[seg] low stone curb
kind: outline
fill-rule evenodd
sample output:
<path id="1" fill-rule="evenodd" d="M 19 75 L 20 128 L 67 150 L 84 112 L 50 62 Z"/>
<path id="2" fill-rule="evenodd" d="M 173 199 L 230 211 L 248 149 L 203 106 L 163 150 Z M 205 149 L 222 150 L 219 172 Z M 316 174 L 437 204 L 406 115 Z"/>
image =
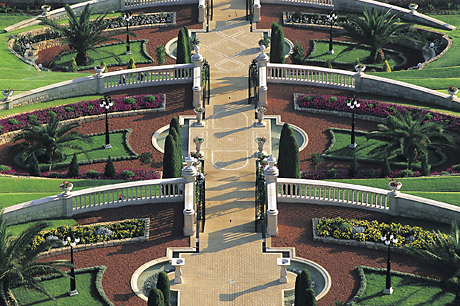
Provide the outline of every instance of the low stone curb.
<path id="1" fill-rule="evenodd" d="M 138 218 L 141 220 L 145 221 L 144 235 L 139 237 L 128 238 L 108 241 L 85 244 L 78 245 L 73 248 L 75 252 L 88 250 L 96 248 L 100 248 L 116 246 L 126 244 L 131 244 L 141 242 L 147 242 L 149 238 L 150 218 Z M 38 259 L 41 259 L 59 255 L 66 254 L 70 253 L 70 247 L 61 247 L 44 252 L 38 255 Z M 90 225 L 102 225 L 109 224 L 117 222 L 123 222 L 121 221 L 108 222 L 89 224 Z"/>
<path id="2" fill-rule="evenodd" d="M 321 218 L 312 218 L 312 226 L 313 240 L 325 243 L 328 243 L 344 245 L 356 247 L 362 247 L 375 250 L 384 251 L 388 250 L 388 246 L 378 243 L 367 241 L 359 242 L 361 241 L 342 239 L 338 239 L 330 237 L 325 237 L 317 235 L 316 227 L 318 223 Z M 404 247 L 390 247 L 392 251 L 402 254 L 409 254 Z"/>

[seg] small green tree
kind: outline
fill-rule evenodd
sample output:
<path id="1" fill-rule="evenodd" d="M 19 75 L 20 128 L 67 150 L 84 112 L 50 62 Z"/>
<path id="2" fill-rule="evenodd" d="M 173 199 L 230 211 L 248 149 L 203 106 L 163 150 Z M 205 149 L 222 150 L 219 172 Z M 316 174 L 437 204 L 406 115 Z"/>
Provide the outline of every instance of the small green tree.
<path id="1" fill-rule="evenodd" d="M 40 177 L 41 175 L 40 168 L 35 153 L 32 153 L 29 159 L 29 166 L 30 164 L 29 173 L 32 176 L 36 176 Z"/>
<path id="2" fill-rule="evenodd" d="M 72 58 L 69 68 L 69 72 L 77 72 L 77 64 L 75 58 Z"/>
<path id="3" fill-rule="evenodd" d="M 316 300 L 316 296 L 314 290 L 315 289 L 310 288 L 305 290 L 304 295 L 305 303 L 302 305 L 309 306 L 315 306 L 317 305 Z"/>
<path id="4" fill-rule="evenodd" d="M 185 32 L 184 28 L 181 28 L 178 34 L 177 47 L 176 64 L 179 64 L 190 63 L 191 61 L 188 42 L 187 38 L 187 34 Z"/>
<path id="5" fill-rule="evenodd" d="M 100 65 L 104 67 L 104 73 L 107 73 L 108 71 L 107 65 L 106 65 L 105 61 L 101 61 Z"/>
<path id="6" fill-rule="evenodd" d="M 175 172 L 177 161 L 176 149 L 175 142 L 173 136 L 170 134 L 166 137 L 164 149 L 163 164 L 163 178 L 174 178 L 175 176 Z"/>
<path id="7" fill-rule="evenodd" d="M 188 46 L 188 53 L 190 57 L 191 55 L 192 47 L 189 33 L 190 33 L 187 26 L 184 26 L 183 29 L 184 29 L 184 33 L 186 38 L 186 46 Z"/>
<path id="8" fill-rule="evenodd" d="M 156 287 L 162 292 L 164 299 L 164 305 L 166 306 L 170 306 L 170 282 L 166 272 L 163 271 L 159 273 Z"/>
<path id="9" fill-rule="evenodd" d="M 164 301 L 163 293 L 158 289 L 156 288 L 151 288 L 148 295 L 148 306 L 165 306 Z"/>
<path id="10" fill-rule="evenodd" d="M 174 152 L 175 158 L 174 157 L 175 162 L 174 169 L 174 177 L 181 177 L 182 163 L 182 149 L 180 145 L 179 144 L 180 138 L 175 129 L 170 129 L 169 134 L 173 137 L 175 148 Z"/>
<path id="11" fill-rule="evenodd" d="M 348 170 L 348 175 L 351 177 L 355 177 L 358 173 L 358 168 L 359 168 L 357 160 L 355 155 L 354 155 L 351 163 Z"/>
<path id="12" fill-rule="evenodd" d="M 139 157 L 139 161 L 144 165 L 150 165 L 152 163 L 152 159 L 153 157 L 152 153 L 148 152 L 142 152 Z"/>
<path id="13" fill-rule="evenodd" d="M 311 166 L 312 166 L 314 171 L 316 171 L 316 167 L 323 161 L 324 161 L 324 157 L 319 153 L 313 153 L 309 156 L 311 157 L 307 160 L 309 161 Z"/>
<path id="14" fill-rule="evenodd" d="M 311 278 L 309 273 L 308 270 L 304 270 L 299 274 L 297 275 L 295 285 L 295 306 L 303 306 L 308 304 L 306 304 L 307 298 L 307 290 L 311 289 Z"/>
<path id="15" fill-rule="evenodd" d="M 300 178 L 300 174 L 299 155 L 298 145 L 293 131 L 288 124 L 287 128 L 287 132 L 284 137 L 282 141 L 280 137 L 280 153 L 279 157 L 282 161 L 281 165 L 278 161 L 279 173 L 280 177 L 287 178 Z M 281 136 L 283 138 L 283 132 Z"/>
<path id="16" fill-rule="evenodd" d="M 390 176 L 391 172 L 391 167 L 390 165 L 388 156 L 384 156 L 383 159 L 382 164 L 381 177 L 386 177 Z"/>
<path id="17" fill-rule="evenodd" d="M 67 175 L 69 177 L 78 177 L 80 173 L 79 172 L 79 167 L 77 157 L 75 153 L 74 153 L 73 157 L 69 166 L 68 172 Z"/>
<path id="18" fill-rule="evenodd" d="M 156 59 L 158 63 L 158 65 L 164 65 L 164 64 L 166 61 L 166 54 L 165 47 L 162 45 L 160 45 L 156 47 Z"/>
<path id="19" fill-rule="evenodd" d="M 111 156 L 108 156 L 108 159 L 107 159 L 104 171 L 104 175 L 107 177 L 114 177 L 116 173 L 115 170 L 115 169 Z"/>
<path id="20" fill-rule="evenodd" d="M 127 69 L 136 69 L 135 61 L 134 58 L 130 58 L 129 63 L 128 61 Z"/>
<path id="21" fill-rule="evenodd" d="M 177 153 L 178 157 L 180 161 L 180 168 L 182 168 L 182 144 L 181 129 L 178 117 L 173 117 L 170 122 L 169 130 L 172 131 L 173 129 L 176 133 L 177 134 L 174 139 L 176 143 Z"/>
<path id="22" fill-rule="evenodd" d="M 286 152 L 286 148 L 287 140 L 289 136 L 289 131 L 290 127 L 288 123 L 285 123 L 282 128 L 280 137 L 279 142 L 279 147 L 278 164 L 278 168 L 285 168 Z"/>
<path id="23" fill-rule="evenodd" d="M 284 34 L 281 26 L 276 22 L 275 21 L 272 25 L 271 29 L 270 54 L 270 62 L 273 63 L 285 63 L 285 53 Z"/>
<path id="24" fill-rule="evenodd" d="M 305 50 L 302 46 L 300 41 L 296 41 L 296 42 L 294 45 L 291 55 L 290 54 L 291 62 L 294 64 L 300 65 L 303 64 L 304 54 Z"/>

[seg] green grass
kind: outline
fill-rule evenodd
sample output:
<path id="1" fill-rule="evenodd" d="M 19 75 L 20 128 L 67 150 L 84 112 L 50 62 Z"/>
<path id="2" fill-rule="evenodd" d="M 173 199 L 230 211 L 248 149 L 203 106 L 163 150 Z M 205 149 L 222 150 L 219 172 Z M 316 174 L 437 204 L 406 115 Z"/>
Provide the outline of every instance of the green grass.
<path id="1" fill-rule="evenodd" d="M 455 205 L 460 207 L 460 199 L 459 195 L 460 185 L 460 177 L 456 176 L 442 176 L 440 177 L 431 177 L 409 178 L 398 178 L 398 180 L 402 182 L 401 192 L 415 195 Z M 331 181 L 354 184 L 359 185 L 379 188 L 388 190 L 388 185 L 389 179 L 385 178 L 380 178 L 376 179 L 354 179 L 352 180 L 346 179 L 326 180 Z"/>
<path id="2" fill-rule="evenodd" d="M 43 230 L 48 230 L 62 226 L 73 226 L 79 224 L 72 218 L 59 218 L 57 219 L 52 219 L 46 220 L 50 225 Z M 30 222 L 13 225 L 8 226 L 8 230 L 13 236 L 17 236 L 23 231 L 34 224 L 45 220 L 40 220 L 38 221 L 32 221 Z"/>
<path id="3" fill-rule="evenodd" d="M 61 306 L 69 305 L 68 306 L 106 305 L 101 299 L 97 291 L 95 281 L 96 283 L 96 271 L 92 272 L 88 272 L 80 274 L 76 274 L 76 284 L 79 294 L 71 297 L 67 294 L 70 288 L 70 282 L 69 278 L 64 278 L 62 277 L 50 280 L 42 281 L 46 289 L 54 296 L 55 296 Z M 38 306 L 55 306 L 56 304 L 44 295 L 33 291 L 29 291 L 19 288 L 13 290 L 13 291 L 19 302 L 23 306 L 33 305 Z"/>
<path id="4" fill-rule="evenodd" d="M 329 43 L 321 41 L 314 41 L 315 47 L 313 52 L 309 55 L 308 60 L 320 60 L 325 61 L 330 60 L 332 64 L 336 61 L 342 64 L 347 63 L 354 67 L 355 62 L 358 57 L 362 63 L 366 63 L 366 59 L 370 58 L 370 49 L 364 47 L 355 49 L 350 51 L 342 52 L 347 49 L 351 45 L 334 42 L 334 54 L 328 54 L 329 50 Z M 391 67 L 396 65 L 402 63 L 403 59 L 394 52 L 389 50 L 385 50 L 386 54 L 391 58 L 388 61 Z M 383 63 L 376 66 L 380 67 L 379 68 L 383 67 Z"/>
<path id="5" fill-rule="evenodd" d="M 63 179 L 34 178 L 18 177 L 0 177 L 0 208 L 3 208 L 18 204 L 32 200 L 61 193 L 59 186 Z M 125 182 L 121 180 L 102 180 L 80 179 L 76 179 L 71 181 L 74 185 L 73 190 L 78 190 L 100 186 Z"/>
<path id="6" fill-rule="evenodd" d="M 94 60 L 94 64 L 85 68 L 91 68 L 98 64 L 102 61 L 105 61 L 106 65 L 116 65 L 127 64 L 131 58 L 134 58 L 135 63 L 141 62 L 145 62 L 151 60 L 148 56 L 145 55 L 142 46 L 145 42 L 141 41 L 130 42 L 130 45 L 132 55 L 126 55 L 126 44 L 123 42 L 107 46 L 98 47 L 95 51 L 91 50 L 88 53 L 89 57 Z M 77 53 L 73 52 L 63 56 L 58 60 L 56 62 L 57 65 L 62 66 L 69 67 L 73 58 L 75 58 Z M 112 53 L 119 57 L 120 61 L 118 61 L 109 53 Z"/>
<path id="7" fill-rule="evenodd" d="M 356 305 L 369 306 L 392 306 L 396 305 L 413 306 L 418 306 L 447 305 L 453 301 L 455 297 L 454 293 L 449 292 L 442 288 L 438 282 L 425 280 L 408 276 L 392 275 L 391 279 L 394 290 L 392 295 L 387 295 L 381 292 L 385 287 L 385 274 L 383 271 L 380 273 L 365 269 L 365 273 L 367 285 L 365 290 Z"/>

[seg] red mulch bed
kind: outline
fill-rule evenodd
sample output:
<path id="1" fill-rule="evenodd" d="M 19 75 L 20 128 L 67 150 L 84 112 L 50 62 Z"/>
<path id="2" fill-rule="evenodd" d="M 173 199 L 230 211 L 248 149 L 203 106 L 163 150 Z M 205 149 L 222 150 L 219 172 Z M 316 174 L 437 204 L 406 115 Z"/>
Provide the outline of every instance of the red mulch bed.
<path id="1" fill-rule="evenodd" d="M 183 203 L 157 203 L 113 209 L 107 209 L 100 212 L 94 212 L 75 216 L 76 221 L 80 224 L 88 224 L 96 222 L 113 221 L 131 218 L 150 218 L 150 239 L 146 242 L 110 247 L 93 249 L 74 253 L 74 257 L 76 268 L 80 268 L 101 265 L 108 266 L 102 280 L 103 289 L 107 296 L 115 305 L 136 306 L 145 306 L 146 302 L 135 295 L 130 286 L 131 277 L 135 270 L 148 261 L 166 256 L 166 248 L 171 247 L 189 247 L 189 239 L 183 236 Z M 70 260 L 69 254 L 47 258 L 45 261 L 62 259 Z"/>
<path id="2" fill-rule="evenodd" d="M 296 256 L 305 258 L 313 261 L 324 267 L 330 273 L 332 286 L 329 293 L 318 302 L 318 306 L 332 306 L 336 300 L 347 301 L 356 294 L 359 287 L 359 279 L 356 269 L 358 265 L 363 265 L 386 269 L 386 251 L 377 251 L 364 248 L 322 243 L 313 241 L 312 230 L 312 218 L 327 217 L 336 217 L 375 220 L 383 222 L 391 222 L 390 215 L 350 208 L 324 206 L 316 205 L 279 203 L 278 207 L 279 213 L 279 235 L 272 238 L 272 246 L 281 247 L 295 247 Z M 416 259 L 408 255 L 399 254 L 392 252 L 392 270 L 432 277 L 436 275 L 436 271 L 419 263 Z M 386 284 L 381 284 L 383 289 Z"/>

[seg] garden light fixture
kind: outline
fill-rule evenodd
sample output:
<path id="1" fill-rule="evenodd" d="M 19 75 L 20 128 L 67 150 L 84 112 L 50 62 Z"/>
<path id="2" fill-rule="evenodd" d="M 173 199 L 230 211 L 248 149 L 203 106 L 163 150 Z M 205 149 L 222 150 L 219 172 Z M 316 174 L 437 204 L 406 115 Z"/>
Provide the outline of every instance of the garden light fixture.
<path id="1" fill-rule="evenodd" d="M 113 148 L 111 147 L 109 136 L 109 131 L 108 112 L 109 108 L 113 106 L 112 98 L 109 96 L 104 96 L 104 98 L 100 100 L 100 106 L 101 108 L 105 108 L 106 120 L 105 142 L 104 148 L 107 149 Z"/>
<path id="2" fill-rule="evenodd" d="M 393 293 L 393 289 L 391 286 L 391 244 L 395 244 L 399 241 L 398 240 L 391 231 L 387 232 L 384 236 L 381 236 L 381 240 L 388 246 L 387 265 L 386 278 L 386 286 L 384 290 L 383 289 L 383 293 L 390 295 Z"/>
<path id="3" fill-rule="evenodd" d="M 357 145 L 355 141 L 355 110 L 360 107 L 360 104 L 358 99 L 354 96 L 352 98 L 348 100 L 347 105 L 352 111 L 352 127 L 351 138 L 351 142 L 349 145 L 350 148 L 356 148 Z"/>
<path id="4" fill-rule="evenodd" d="M 333 10 L 326 15 L 326 17 L 330 24 L 330 33 L 329 46 L 329 50 L 328 54 L 332 54 L 334 53 L 333 46 L 332 38 L 333 36 L 333 26 L 336 21 L 337 21 L 338 17 L 335 11 Z"/>
<path id="5" fill-rule="evenodd" d="M 126 39 L 126 55 L 131 55 L 132 53 L 130 50 L 129 30 L 129 23 L 132 19 L 132 14 L 129 12 L 125 12 L 123 15 L 123 19 L 126 23 L 127 38 Z"/>
<path id="6" fill-rule="evenodd" d="M 76 287 L 75 271 L 74 266 L 73 247 L 75 247 L 80 241 L 79 237 L 72 240 L 72 238 L 71 237 L 67 237 L 67 239 L 63 241 L 63 245 L 65 246 L 69 243 L 71 250 L 71 263 L 72 265 L 70 273 L 70 288 L 69 295 L 72 296 L 77 295 L 79 294 Z"/>

